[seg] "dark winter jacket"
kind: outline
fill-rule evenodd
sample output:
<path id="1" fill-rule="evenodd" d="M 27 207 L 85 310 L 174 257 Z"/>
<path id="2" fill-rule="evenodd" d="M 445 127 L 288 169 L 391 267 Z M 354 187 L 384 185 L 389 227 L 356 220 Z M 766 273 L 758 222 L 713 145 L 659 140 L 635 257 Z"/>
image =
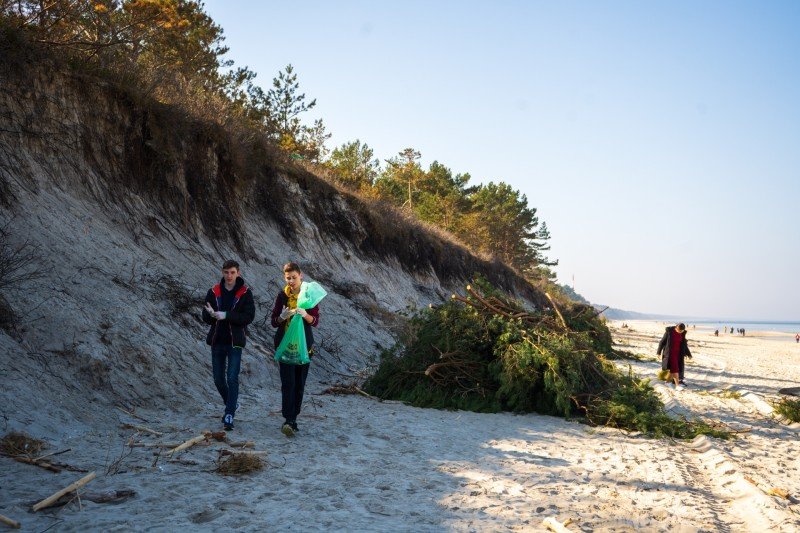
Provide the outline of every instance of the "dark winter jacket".
<path id="1" fill-rule="evenodd" d="M 243 278 L 237 277 L 233 290 L 229 291 L 225 288 L 224 279 L 208 291 L 205 300 L 215 311 L 225 311 L 227 315 L 225 320 L 218 321 L 207 312 L 204 305 L 202 315 L 203 321 L 211 326 L 208 333 L 206 342 L 210 345 L 232 345 L 238 347 L 244 347 L 246 343 L 247 327 L 255 318 L 255 307 L 252 292 L 245 284 Z"/>
<path id="2" fill-rule="evenodd" d="M 273 326 L 277 328 L 274 338 L 274 347 L 277 349 L 285 333 L 286 329 L 284 326 L 285 322 L 280 321 L 280 315 L 284 307 L 288 306 L 288 297 L 282 290 L 277 296 L 271 314 L 271 322 Z M 303 323 L 307 346 L 310 352 L 314 343 L 312 327 L 317 327 L 319 323 L 319 305 L 305 311 L 315 319 L 310 324 L 304 320 Z"/>
<path id="3" fill-rule="evenodd" d="M 665 329 L 665 332 L 658 346 L 657 354 L 662 356 L 662 370 L 667 370 L 669 367 L 669 357 L 672 340 L 671 332 L 677 328 L 674 326 L 670 326 Z M 679 373 L 683 376 L 684 368 L 684 357 L 692 358 L 686 338 L 686 331 L 683 331 L 681 335 L 682 338 L 681 343 L 679 357 Z"/>

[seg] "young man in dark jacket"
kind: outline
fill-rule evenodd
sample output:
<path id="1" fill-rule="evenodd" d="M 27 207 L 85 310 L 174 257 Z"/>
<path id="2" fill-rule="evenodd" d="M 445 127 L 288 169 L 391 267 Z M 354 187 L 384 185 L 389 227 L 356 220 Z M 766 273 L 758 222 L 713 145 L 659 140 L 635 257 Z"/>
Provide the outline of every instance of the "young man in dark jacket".
<path id="1" fill-rule="evenodd" d="M 255 307 L 252 293 L 240 275 L 239 265 L 236 261 L 228 260 L 223 264 L 222 271 L 223 277 L 220 283 L 209 289 L 205 299 L 205 306 L 202 313 L 203 321 L 211 326 L 207 336 L 207 344 L 211 346 L 212 356 L 212 368 L 215 385 L 225 404 L 223 423 L 226 430 L 233 430 L 235 412 L 238 405 L 239 377 L 242 351 L 246 343 L 247 326 L 255 319 Z"/>
<path id="2" fill-rule="evenodd" d="M 670 370 L 670 377 L 674 382 L 674 386 L 676 390 L 682 390 L 684 387 L 684 357 L 692 358 L 686 338 L 686 327 L 682 322 L 674 326 L 667 327 L 663 336 L 658 346 L 657 355 L 662 355 L 662 370 Z"/>
<path id="3" fill-rule="evenodd" d="M 299 266 L 293 261 L 283 266 L 284 279 L 286 286 L 277 294 L 271 314 L 271 324 L 277 329 L 274 339 L 274 345 L 277 350 L 285 334 L 290 319 L 296 314 L 302 317 L 309 356 L 313 354 L 314 336 L 311 328 L 319 325 L 319 305 L 307 310 L 297 307 L 297 301 L 301 288 L 303 276 Z M 279 362 L 282 397 L 282 413 L 285 420 L 281 430 L 287 437 L 292 437 L 298 431 L 297 418 L 301 410 L 305 384 L 307 377 L 310 363 L 296 365 Z"/>

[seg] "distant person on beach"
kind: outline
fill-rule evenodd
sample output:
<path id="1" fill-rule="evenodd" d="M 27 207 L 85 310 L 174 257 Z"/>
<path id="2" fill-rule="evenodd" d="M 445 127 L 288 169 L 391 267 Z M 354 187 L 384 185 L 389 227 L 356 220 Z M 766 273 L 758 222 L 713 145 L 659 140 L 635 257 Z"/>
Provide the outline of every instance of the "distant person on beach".
<path id="1" fill-rule="evenodd" d="M 255 319 L 255 306 L 252 292 L 241 277 L 238 262 L 228 259 L 222 266 L 222 280 L 207 292 L 202 317 L 204 322 L 210 325 L 206 343 L 211 346 L 212 358 L 212 372 L 215 385 L 225 405 L 222 421 L 226 430 L 234 430 L 234 418 L 238 405 L 239 379 L 242 351 L 246 344 L 247 326 Z"/>
<path id="2" fill-rule="evenodd" d="M 800 343 L 800 333 L 796 334 L 795 338 L 797 343 Z"/>
<path id="3" fill-rule="evenodd" d="M 317 327 L 319 323 L 319 305 L 306 309 L 298 307 L 298 300 L 303 282 L 303 274 L 298 264 L 291 262 L 283 266 L 283 275 L 286 286 L 277 294 L 271 314 L 271 323 L 277 330 L 274 337 L 274 345 L 277 351 L 289 327 L 291 319 L 296 315 L 301 316 L 308 354 L 307 361 L 313 356 L 314 335 L 311 327 Z M 283 362 L 279 361 L 282 399 L 282 414 L 285 419 L 280 431 L 288 437 L 293 437 L 298 430 L 297 417 L 301 410 L 305 384 L 311 362 L 302 364 Z"/>
<path id="4" fill-rule="evenodd" d="M 718 337 L 719 335 L 719 329 L 716 329 L 714 333 L 714 335 Z"/>
<path id="5" fill-rule="evenodd" d="M 684 380 L 684 357 L 692 358 L 686 339 L 686 328 L 684 323 L 680 323 L 675 326 L 670 326 L 665 329 L 665 332 L 658 346 L 657 355 L 662 355 L 662 370 L 670 370 L 670 379 L 673 381 L 675 390 L 681 390 L 685 387 Z"/>

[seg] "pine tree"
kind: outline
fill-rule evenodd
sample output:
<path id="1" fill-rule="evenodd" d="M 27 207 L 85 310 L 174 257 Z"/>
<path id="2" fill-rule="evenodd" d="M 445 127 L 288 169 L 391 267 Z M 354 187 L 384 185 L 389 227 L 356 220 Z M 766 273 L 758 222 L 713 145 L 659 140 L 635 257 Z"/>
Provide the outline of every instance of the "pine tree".
<path id="1" fill-rule="evenodd" d="M 354 190 L 367 189 L 373 185 L 380 171 L 380 164 L 378 159 L 374 157 L 374 152 L 366 143 L 362 144 L 359 139 L 334 149 L 326 165 L 332 172 L 338 182 Z"/>
<path id="2" fill-rule="evenodd" d="M 299 92 L 300 86 L 293 66 L 290 64 L 273 80 L 272 87 L 266 95 L 266 101 L 269 112 L 269 128 L 274 134 L 282 146 L 288 149 L 296 149 L 300 144 L 300 138 L 302 131 L 299 115 L 315 107 L 316 99 L 306 103 L 306 94 Z"/>

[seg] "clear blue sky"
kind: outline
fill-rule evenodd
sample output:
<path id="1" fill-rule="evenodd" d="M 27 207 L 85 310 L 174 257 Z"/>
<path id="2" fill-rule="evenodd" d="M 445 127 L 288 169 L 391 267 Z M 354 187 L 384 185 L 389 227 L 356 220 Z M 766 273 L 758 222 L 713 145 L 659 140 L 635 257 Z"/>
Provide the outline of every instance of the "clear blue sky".
<path id="1" fill-rule="evenodd" d="M 382 161 L 409 146 L 422 152 L 424 166 L 436 159 L 456 172 L 469 172 L 475 182 L 504 181 L 523 192 L 552 232 L 551 257 L 558 258 L 557 276 L 593 302 L 641 312 L 743 319 L 800 320 L 800 2 L 616 2 L 318 1 L 278 2 L 215 0 L 205 2 L 207 12 L 224 28 L 230 59 L 258 73 L 257 82 L 264 87 L 290 62 L 297 70 L 302 90 L 319 103 L 307 119 L 323 118 L 332 136 L 330 148 L 358 138 L 371 146 Z"/>

